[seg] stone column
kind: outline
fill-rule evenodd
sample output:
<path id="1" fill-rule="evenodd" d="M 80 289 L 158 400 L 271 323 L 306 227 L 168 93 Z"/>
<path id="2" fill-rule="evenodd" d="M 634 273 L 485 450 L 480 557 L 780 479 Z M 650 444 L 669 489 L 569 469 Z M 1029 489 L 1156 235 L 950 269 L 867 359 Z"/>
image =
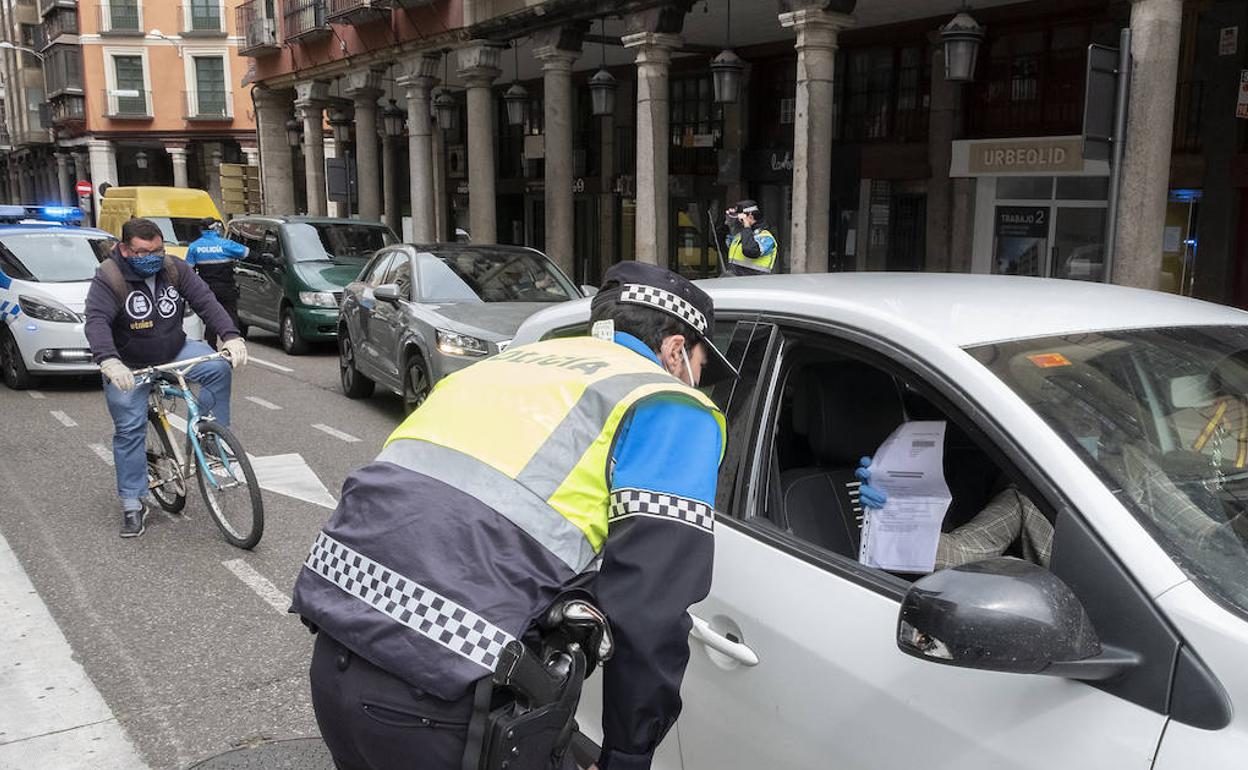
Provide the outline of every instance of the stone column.
<path id="1" fill-rule="evenodd" d="M 436 75 L 439 61 L 437 56 L 422 54 L 400 62 L 397 83 L 405 89 L 408 113 L 407 127 L 409 150 L 409 182 L 412 242 L 427 243 L 437 240 L 435 194 L 435 171 L 433 161 L 433 132 L 430 113 L 431 88 L 439 81 Z M 396 211 L 397 233 L 401 227 L 401 220 Z"/>
<path id="2" fill-rule="evenodd" d="M 546 254 L 570 276 L 577 275 L 574 259 L 573 132 L 573 92 L 571 76 L 573 64 L 580 54 L 584 28 L 578 24 L 536 32 L 534 56 L 542 64 L 545 144 L 544 159 L 544 175 Z"/>
<path id="3" fill-rule="evenodd" d="M 669 152 L 670 145 L 669 68 L 672 51 L 684 43 L 678 35 L 651 32 L 637 32 L 622 37 L 623 47 L 636 49 L 637 80 L 636 169 L 636 260 L 665 267 L 669 265 Z"/>
<path id="4" fill-rule="evenodd" d="M 116 185 L 118 181 L 115 147 L 111 141 L 100 139 L 91 139 L 87 142 L 92 185 L 93 206 L 98 220 L 100 205 L 99 185 L 106 182 L 111 185 Z"/>
<path id="5" fill-rule="evenodd" d="M 88 170 L 88 165 L 86 153 L 75 150 L 72 154 L 75 181 L 82 180 L 90 181 L 90 177 Z M 75 205 L 81 205 L 81 197 L 85 197 L 89 198 L 91 196 L 79 196 L 75 190 L 72 196 Z M 90 217 L 91 211 L 86 211 L 88 218 Z"/>
<path id="6" fill-rule="evenodd" d="M 445 242 L 454 240 L 449 230 L 449 196 L 447 188 L 445 141 L 444 133 L 439 127 L 435 129 L 432 140 L 433 170 L 433 209 L 435 222 L 434 237 L 438 242 Z"/>
<path id="7" fill-rule="evenodd" d="M 12 204 L 17 204 L 21 203 L 20 197 L 21 193 L 20 172 L 18 162 L 10 156 L 8 163 L 7 178 L 8 176 L 8 202 Z"/>
<path id="8" fill-rule="evenodd" d="M 290 119 L 294 93 L 288 89 L 280 91 L 262 87 L 255 87 L 254 94 L 257 110 L 257 131 L 260 153 L 265 161 L 261 166 L 261 183 L 265 214 L 291 214 L 295 212 L 292 153 L 286 131 L 286 122 Z"/>
<path id="9" fill-rule="evenodd" d="M 398 201 L 397 175 L 395 171 L 397 163 L 396 157 L 398 137 L 383 132 L 382 141 L 383 200 L 384 223 L 393 230 L 396 234 L 400 234 L 401 218 Z"/>
<path id="10" fill-rule="evenodd" d="M 373 70 L 351 72 L 346 76 L 344 94 L 354 101 L 356 174 L 357 178 L 358 208 L 361 219 L 369 221 L 379 221 L 381 217 L 381 203 L 378 184 L 380 173 L 378 154 L 377 119 L 378 112 L 377 101 L 384 91 L 380 88 L 383 73 Z"/>
<path id="11" fill-rule="evenodd" d="M 780 14 L 779 19 L 782 26 L 796 30 L 797 57 L 792 218 L 792 229 L 788 243 L 790 268 L 793 273 L 827 271 L 829 251 L 829 219 L 831 171 L 831 150 L 833 138 L 833 86 L 838 32 L 852 24 L 852 17 L 815 8 L 805 8 Z"/>
<path id="12" fill-rule="evenodd" d="M 71 189 L 71 183 L 69 166 L 70 162 L 70 157 L 67 153 L 61 152 L 56 153 L 57 186 L 58 198 L 63 206 L 68 206 L 73 205 L 73 193 Z"/>
<path id="13" fill-rule="evenodd" d="M 204 157 L 204 171 L 207 182 L 207 191 L 219 209 L 222 205 L 220 167 L 224 155 L 222 145 L 219 141 L 200 145 L 205 150 Z"/>
<path id="14" fill-rule="evenodd" d="M 472 243 L 493 244 L 497 242 L 496 227 L 495 174 L 495 132 L 494 97 L 491 86 L 500 73 L 499 62 L 502 45 L 493 42 L 477 41 L 458 51 L 458 73 L 467 83 L 467 129 L 469 176 L 470 227 Z"/>
<path id="15" fill-rule="evenodd" d="M 312 216 L 326 216 L 328 210 L 325 174 L 325 161 L 324 110 L 329 87 L 326 81 L 314 80 L 297 83 L 295 105 L 303 122 L 305 170 L 308 214 Z"/>
<path id="16" fill-rule="evenodd" d="M 246 165 L 251 166 L 260 166 L 260 149 L 256 146 L 240 145 L 240 148 L 245 158 Z"/>
<path id="17" fill-rule="evenodd" d="M 1116 245 L 1111 279 L 1114 283 L 1148 289 L 1159 288 L 1166 208 L 1167 204 L 1183 2 L 1179 0 L 1132 0 L 1131 20 L 1133 69 L 1118 214 Z"/>
<path id="18" fill-rule="evenodd" d="M 166 150 L 171 159 L 173 169 L 174 187 L 185 188 L 189 186 L 188 178 L 187 155 L 187 149 L 186 145 L 166 144 Z"/>

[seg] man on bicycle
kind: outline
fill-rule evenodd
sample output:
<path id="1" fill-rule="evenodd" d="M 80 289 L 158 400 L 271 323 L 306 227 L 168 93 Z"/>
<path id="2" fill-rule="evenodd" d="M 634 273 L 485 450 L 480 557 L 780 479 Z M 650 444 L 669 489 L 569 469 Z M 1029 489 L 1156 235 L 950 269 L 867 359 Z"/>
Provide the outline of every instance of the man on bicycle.
<path id="1" fill-rule="evenodd" d="M 231 368 L 245 364 L 248 354 L 236 326 L 203 280 L 181 260 L 166 255 L 160 228 L 148 219 L 131 219 L 122 226 L 121 240 L 97 270 L 86 299 L 85 330 L 95 363 L 99 364 L 104 380 L 104 394 L 114 425 L 113 450 L 122 515 L 120 535 L 124 538 L 141 536 L 147 511 L 146 430 L 149 383 L 136 385 L 133 369 L 214 353 L 204 341 L 186 339 L 182 324 L 186 302 L 209 325 L 221 331 L 223 352 L 231 366 L 218 359 L 193 367 L 187 378 L 201 385 L 200 403 L 220 424 L 229 425 Z"/>

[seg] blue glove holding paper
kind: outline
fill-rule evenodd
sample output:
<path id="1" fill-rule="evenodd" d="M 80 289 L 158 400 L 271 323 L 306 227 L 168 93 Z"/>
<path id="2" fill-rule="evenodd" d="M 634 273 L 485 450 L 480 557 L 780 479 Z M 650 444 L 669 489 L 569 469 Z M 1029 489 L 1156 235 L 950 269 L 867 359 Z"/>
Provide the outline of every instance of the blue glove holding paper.
<path id="1" fill-rule="evenodd" d="M 870 484 L 872 457 L 865 456 L 860 459 L 860 466 L 855 471 L 855 476 L 862 482 L 859 488 L 859 495 L 861 503 L 864 508 L 869 508 L 878 510 L 883 508 L 888 498 L 887 493 L 883 490 Z"/>

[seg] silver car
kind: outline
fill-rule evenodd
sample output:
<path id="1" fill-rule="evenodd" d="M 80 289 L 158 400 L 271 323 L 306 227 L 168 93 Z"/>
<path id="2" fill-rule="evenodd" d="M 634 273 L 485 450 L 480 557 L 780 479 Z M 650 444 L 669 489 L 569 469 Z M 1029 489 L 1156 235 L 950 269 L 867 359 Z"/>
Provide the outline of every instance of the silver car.
<path id="1" fill-rule="evenodd" d="M 342 389 L 349 398 L 368 398 L 377 385 L 402 395 L 407 412 L 416 409 L 439 379 L 482 358 L 504 350 L 522 321 L 545 306 L 582 297 L 582 293 L 553 262 L 536 250 L 525 247 L 448 243 L 429 245 L 401 244 L 378 251 L 353 282 L 345 287 L 338 332 Z"/>

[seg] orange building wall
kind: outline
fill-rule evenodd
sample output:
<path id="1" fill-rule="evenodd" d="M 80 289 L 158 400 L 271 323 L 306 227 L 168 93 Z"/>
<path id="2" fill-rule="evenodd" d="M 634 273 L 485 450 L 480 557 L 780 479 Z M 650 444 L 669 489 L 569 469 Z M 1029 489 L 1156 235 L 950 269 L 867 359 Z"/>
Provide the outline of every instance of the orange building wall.
<path id="1" fill-rule="evenodd" d="M 86 98 L 86 130 L 93 133 L 132 132 L 150 133 L 217 134 L 238 131 L 254 131 L 255 124 L 249 86 L 240 86 L 253 61 L 238 54 L 239 37 L 235 23 L 235 10 L 240 0 L 226 0 L 222 18 L 228 36 L 204 37 L 182 36 L 182 0 L 144 0 L 141 4 L 141 24 L 147 34 L 143 36 L 100 35 L 102 0 L 81 0 L 79 4 L 80 40 L 82 44 L 83 82 Z M 151 91 L 153 120 L 105 118 L 107 81 L 105 53 L 114 49 L 141 50 L 146 57 L 147 88 Z M 233 121 L 188 121 L 184 92 L 195 89 L 193 66 L 187 74 L 187 59 L 193 50 L 226 49 L 226 80 L 232 91 Z M 152 31 L 159 31 L 170 39 L 155 38 Z"/>

